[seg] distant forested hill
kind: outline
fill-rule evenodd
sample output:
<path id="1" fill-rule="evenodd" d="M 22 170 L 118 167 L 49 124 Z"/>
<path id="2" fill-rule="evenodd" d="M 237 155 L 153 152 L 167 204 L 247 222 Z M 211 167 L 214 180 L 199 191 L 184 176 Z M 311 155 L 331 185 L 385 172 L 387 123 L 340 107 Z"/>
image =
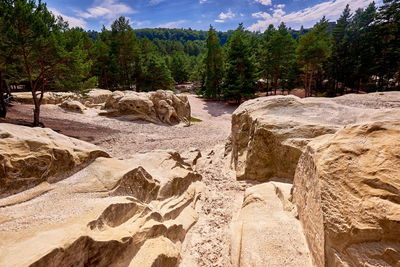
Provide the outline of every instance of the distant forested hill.
<path id="1" fill-rule="evenodd" d="M 187 41 L 206 40 L 207 36 L 207 31 L 187 29 L 177 29 L 157 28 L 153 29 L 147 28 L 142 29 L 135 29 L 136 36 L 139 38 L 143 38 L 145 37 L 152 41 L 156 39 L 163 40 L 179 41 L 183 42 Z M 234 31 L 230 31 L 226 32 L 216 32 L 220 40 L 221 45 L 224 45 L 227 41 L 229 37 Z"/>

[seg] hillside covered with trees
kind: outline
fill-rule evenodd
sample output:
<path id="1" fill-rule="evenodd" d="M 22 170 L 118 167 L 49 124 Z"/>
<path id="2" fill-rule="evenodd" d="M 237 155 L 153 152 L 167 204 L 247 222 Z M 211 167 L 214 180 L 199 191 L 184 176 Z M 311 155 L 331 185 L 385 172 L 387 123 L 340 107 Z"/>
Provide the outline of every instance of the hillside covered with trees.
<path id="1" fill-rule="evenodd" d="M 60 17 L 55 17 L 47 8 L 45 3 L 29 0 L 0 0 L 0 75 L 1 117 L 6 115 L 5 99 L 10 87 L 23 86 L 33 94 L 35 106 L 35 126 L 39 123 L 40 105 L 45 90 L 67 91 L 83 91 L 89 88 L 98 87 L 113 90 L 125 90 L 148 91 L 160 89 L 173 89 L 174 83 L 199 82 L 202 89 L 200 93 L 206 97 L 236 100 L 253 97 L 256 90 L 277 92 L 294 88 L 304 88 L 307 96 L 335 96 L 348 92 L 398 90 L 400 77 L 400 3 L 396 0 L 385 0 L 382 6 L 378 7 L 373 3 L 364 9 L 352 10 L 347 6 L 335 24 L 323 18 L 311 29 L 292 30 L 282 23 L 277 28 L 272 25 L 263 33 L 249 33 L 241 23 L 235 31 L 218 32 L 211 26 L 208 32 L 189 29 L 133 29 L 128 19 L 121 17 L 114 21 L 109 28 L 103 27 L 102 32 L 86 31 L 80 28 L 72 28 Z"/>

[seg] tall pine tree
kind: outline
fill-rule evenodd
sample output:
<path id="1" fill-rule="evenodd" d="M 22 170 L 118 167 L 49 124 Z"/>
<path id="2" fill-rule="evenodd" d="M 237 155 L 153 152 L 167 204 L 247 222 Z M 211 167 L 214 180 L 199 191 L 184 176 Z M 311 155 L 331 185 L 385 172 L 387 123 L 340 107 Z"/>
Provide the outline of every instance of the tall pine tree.
<path id="1" fill-rule="evenodd" d="M 227 99 L 232 99 L 239 103 L 243 97 L 251 97 L 255 92 L 255 69 L 253 63 L 253 57 L 249 39 L 245 31 L 242 22 L 229 39 L 227 47 L 226 68 L 226 73 L 224 87 L 224 97 Z"/>
<path id="2" fill-rule="evenodd" d="M 220 45 L 220 41 L 216 32 L 212 26 L 210 26 L 206 42 L 207 51 L 204 60 L 204 73 L 203 96 L 208 97 L 215 98 L 220 96 L 222 87 L 223 75 L 223 54 L 222 49 Z"/>

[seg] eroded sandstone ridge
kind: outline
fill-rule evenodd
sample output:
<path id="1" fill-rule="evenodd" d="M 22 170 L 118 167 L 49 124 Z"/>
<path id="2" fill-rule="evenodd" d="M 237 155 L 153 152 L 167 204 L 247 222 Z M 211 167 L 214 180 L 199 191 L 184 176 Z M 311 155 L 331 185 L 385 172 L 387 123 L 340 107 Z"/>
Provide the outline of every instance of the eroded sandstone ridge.
<path id="1" fill-rule="evenodd" d="M 231 138 L 232 154 L 232 164 L 236 170 L 238 179 L 248 179 L 264 182 L 273 177 L 293 178 L 299 158 L 308 142 L 314 138 L 322 135 L 334 133 L 345 125 L 373 121 L 377 121 L 400 118 L 400 109 L 376 109 L 368 105 L 363 105 L 359 98 L 353 102 L 353 94 L 334 99 L 322 98 L 311 98 L 303 99 L 293 96 L 287 96 L 265 97 L 245 102 L 233 113 Z M 400 98 L 400 93 L 385 93 L 387 98 Z M 379 102 L 379 94 L 365 96 L 372 101 Z M 355 106 L 355 102 L 360 103 Z"/>
<path id="2" fill-rule="evenodd" d="M 287 233 L 287 228 L 296 229 L 295 215 L 300 220 L 308 245 L 314 266 L 322 267 L 349 266 L 400 266 L 400 92 L 386 92 L 364 95 L 348 95 L 332 99 L 318 98 L 300 99 L 293 96 L 267 97 L 246 102 L 233 113 L 231 140 L 225 151 L 231 151 L 237 179 L 248 179 L 260 181 L 271 181 L 247 189 L 240 212 L 233 222 L 232 249 L 232 263 L 236 266 L 266 266 L 278 260 L 277 266 L 309 266 L 306 260 L 300 263 L 307 250 L 296 245 L 302 234 L 298 229 Z M 272 257 L 275 246 L 281 246 L 284 239 L 288 245 L 280 250 L 284 255 L 292 255 L 301 252 L 298 257 Z M 288 193 L 291 184 L 283 186 L 275 183 L 280 177 L 290 183 L 294 179 L 292 192 Z M 282 236 L 278 239 L 274 239 L 280 225 Z"/>
<path id="3" fill-rule="evenodd" d="M 92 162 L 98 157 L 109 157 L 108 154 L 98 147 L 91 144 L 67 137 L 45 128 L 31 128 L 2 123 L 0 129 L 0 197 L 4 197 L 28 189 L 46 181 L 50 182 L 59 180 L 85 167 Z"/>
<path id="4" fill-rule="evenodd" d="M 43 100 L 43 104 L 55 104 L 68 111 L 72 111 L 80 113 L 84 113 L 87 108 L 102 110 L 99 115 L 105 115 L 125 120 L 143 120 L 155 123 L 160 123 L 171 124 L 190 121 L 191 115 L 191 109 L 187 96 L 178 94 L 171 91 L 160 90 L 153 92 L 118 91 L 112 92 L 108 90 L 98 89 L 93 89 L 85 95 L 75 94 L 76 93 L 49 92 L 45 93 Z M 25 93 L 14 93 L 13 96 L 19 102 L 26 104 L 33 104 L 31 93 L 23 92 Z"/>
<path id="5" fill-rule="evenodd" d="M 129 159 L 123 160 L 108 158 L 106 153 L 89 144 L 57 134 L 48 129 L 38 129 L 2 124 L 2 129 L 15 127 L 15 131 L 1 134 L 0 151 L 3 156 L 8 147 L 30 159 L 32 169 L 36 163 L 46 162 L 38 165 L 45 169 L 45 164 L 60 166 L 59 171 L 69 164 L 61 158 L 52 154 L 60 147 L 67 147 L 76 154 L 63 154 L 78 158 L 85 147 L 89 151 L 99 151 L 97 156 L 79 170 L 72 171 L 62 180 L 54 183 L 50 179 L 28 190 L 0 199 L 0 266 L 176 266 L 180 258 L 181 245 L 189 228 L 196 222 L 198 216 L 195 210 L 195 206 L 202 190 L 201 175 L 192 170 L 191 162 L 185 162 L 178 153 L 171 151 L 156 151 L 145 154 L 138 154 Z M 54 171 L 45 173 L 49 178 L 58 173 Z M 2 186 L 5 196 L 9 194 Z M 30 142 L 31 138 L 38 141 L 34 143 Z M 41 144 L 42 138 L 48 143 Z M 36 173 L 41 174 L 42 169 Z"/>
<path id="6" fill-rule="evenodd" d="M 298 207 L 299 216 L 304 228 L 316 266 L 399 266 L 400 262 L 400 121 L 386 121 L 346 126 L 335 134 L 322 136 L 309 143 L 300 159 L 294 180 L 293 200 Z"/>

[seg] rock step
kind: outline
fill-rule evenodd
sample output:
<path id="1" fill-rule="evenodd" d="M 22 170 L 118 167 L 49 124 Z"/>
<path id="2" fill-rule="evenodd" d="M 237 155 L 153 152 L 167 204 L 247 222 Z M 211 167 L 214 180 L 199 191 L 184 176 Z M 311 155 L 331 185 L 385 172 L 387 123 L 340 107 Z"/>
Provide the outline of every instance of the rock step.
<path id="1" fill-rule="evenodd" d="M 302 228 L 300 223 L 290 211 L 290 204 L 288 201 L 292 184 L 277 182 L 268 182 L 251 187 L 246 190 L 241 210 L 233 220 L 232 225 L 231 260 L 233 266 L 297 266 L 312 266 L 311 257 Z"/>

